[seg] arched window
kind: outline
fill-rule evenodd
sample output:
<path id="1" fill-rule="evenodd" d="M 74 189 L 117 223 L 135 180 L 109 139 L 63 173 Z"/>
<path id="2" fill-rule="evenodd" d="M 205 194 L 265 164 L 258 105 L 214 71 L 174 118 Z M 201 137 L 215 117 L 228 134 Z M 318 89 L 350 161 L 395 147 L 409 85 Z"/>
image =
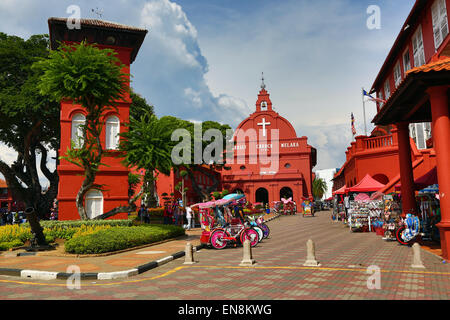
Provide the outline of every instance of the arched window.
<path id="1" fill-rule="evenodd" d="M 87 215 L 90 219 L 92 219 L 99 216 L 103 214 L 103 195 L 101 191 L 97 190 L 89 190 L 85 197 L 85 207 Z"/>
<path id="2" fill-rule="evenodd" d="M 73 116 L 72 120 L 71 137 L 72 142 L 75 144 L 75 148 L 80 148 L 83 144 L 84 140 L 83 139 L 83 131 L 82 126 L 86 123 L 86 119 L 84 115 L 80 113 L 78 113 Z"/>
<path id="3" fill-rule="evenodd" d="M 106 149 L 109 150 L 116 150 L 119 148 L 119 144 L 120 122 L 119 118 L 116 116 L 111 116 L 107 118 L 106 123 Z"/>

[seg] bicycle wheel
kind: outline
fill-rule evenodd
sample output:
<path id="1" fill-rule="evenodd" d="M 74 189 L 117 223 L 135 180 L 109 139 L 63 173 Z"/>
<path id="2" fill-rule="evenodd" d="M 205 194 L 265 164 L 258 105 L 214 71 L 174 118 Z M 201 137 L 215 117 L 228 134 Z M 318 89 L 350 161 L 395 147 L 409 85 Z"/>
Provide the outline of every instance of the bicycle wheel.
<path id="1" fill-rule="evenodd" d="M 401 226 L 395 233 L 396 239 L 400 244 L 405 245 L 409 245 L 415 242 L 416 240 L 416 238 L 411 239 L 413 240 L 407 241 L 403 240 L 403 239 L 402 235 L 406 228 L 405 226 Z"/>
<path id="2" fill-rule="evenodd" d="M 258 244 L 259 240 L 258 232 L 251 228 L 247 229 L 246 229 L 241 232 L 240 239 L 241 243 L 244 244 L 244 243 L 247 239 L 250 240 L 251 247 L 255 247 Z"/>
<path id="3" fill-rule="evenodd" d="M 211 244 L 213 247 L 214 248 L 218 250 L 224 249 L 227 245 L 227 241 L 223 240 L 223 238 L 227 236 L 226 232 L 223 230 L 218 229 L 220 230 L 216 230 L 211 234 L 210 239 Z"/>
<path id="4" fill-rule="evenodd" d="M 270 229 L 266 224 L 262 224 L 261 226 L 260 224 L 260 228 L 263 230 L 264 236 L 264 238 L 267 239 L 269 237 L 270 233 Z"/>
<path id="5" fill-rule="evenodd" d="M 257 230 L 258 236 L 258 242 L 261 242 L 264 238 L 264 234 L 262 229 L 258 226 L 254 226 L 253 228 L 256 232 Z"/>

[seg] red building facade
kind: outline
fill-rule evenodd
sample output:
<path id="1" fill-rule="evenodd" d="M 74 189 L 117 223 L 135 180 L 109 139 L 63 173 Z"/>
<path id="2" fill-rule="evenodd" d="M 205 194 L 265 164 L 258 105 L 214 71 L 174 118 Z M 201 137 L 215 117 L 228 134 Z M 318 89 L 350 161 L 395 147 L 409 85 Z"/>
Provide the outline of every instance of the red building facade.
<path id="1" fill-rule="evenodd" d="M 128 176 L 129 170 L 120 163 L 123 159 L 118 151 L 119 133 L 126 130 L 125 123 L 129 122 L 129 109 L 131 102 L 128 92 L 122 100 L 116 102 L 117 107 L 106 114 L 102 115 L 104 124 L 101 136 L 101 143 L 105 150 L 105 155 L 102 161 L 107 166 L 101 166 L 95 180 L 96 184 L 104 185 L 104 191 L 91 190 L 86 194 L 85 205 L 89 218 L 93 218 L 120 206 L 126 206 L 128 202 Z M 148 30 L 146 30 L 98 20 L 81 19 L 81 28 L 70 30 L 67 26 L 67 18 L 49 18 L 49 23 L 51 47 L 56 50 L 59 42 L 70 44 L 86 40 L 102 49 L 107 48 L 113 49 L 124 66 L 123 72 L 129 74 L 131 64 L 135 59 L 141 45 Z M 84 179 L 83 172 L 80 168 L 65 160 L 61 160 L 57 168 L 59 176 L 59 189 L 57 198 L 59 205 L 59 220 L 76 220 L 80 218 L 75 203 L 76 196 Z M 70 101 L 62 101 L 60 117 L 61 125 L 61 140 L 59 155 L 64 155 L 72 142 L 76 142 L 80 125 L 83 125 L 86 117 L 86 111 L 79 105 L 74 104 Z M 127 219 L 127 213 L 115 215 L 115 219 Z"/>
<path id="2" fill-rule="evenodd" d="M 240 192 L 245 194 L 250 203 L 267 203 L 271 205 L 282 198 L 292 198 L 300 206 L 305 198 L 312 198 L 312 170 L 317 161 L 316 149 L 308 145 L 307 137 L 298 137 L 291 123 L 273 110 L 270 96 L 263 84 L 256 103 L 256 111 L 252 114 L 239 125 L 234 136 L 235 141 L 233 162 L 231 165 L 227 160 L 227 166 L 232 169 L 222 171 L 222 180 L 223 188 L 232 192 Z"/>
<path id="3" fill-rule="evenodd" d="M 411 151 L 408 141 L 409 137 L 408 127 L 412 124 L 423 122 L 431 122 L 432 143 L 436 158 L 437 176 L 439 184 L 439 194 L 441 210 L 441 222 L 437 225 L 440 230 L 442 254 L 445 259 L 450 258 L 450 194 L 450 109 L 449 101 L 450 90 L 450 45 L 449 26 L 450 0 L 435 0 L 431 1 L 417 0 L 372 87 L 372 92 L 377 92 L 379 96 L 385 95 L 386 103 L 379 106 L 379 111 L 373 121 L 377 125 L 395 124 L 398 130 L 399 142 L 399 157 L 401 180 L 402 203 L 404 212 L 417 212 L 414 194 L 414 177 L 412 160 L 409 156 Z M 405 71 L 399 73 L 399 67 Z"/>
<path id="4" fill-rule="evenodd" d="M 396 171 L 395 177 L 391 179 L 386 188 L 390 188 L 399 183 L 401 188 L 403 213 L 417 213 L 414 180 L 436 166 L 438 179 L 441 210 L 441 222 L 437 225 L 440 229 L 442 254 L 445 259 L 450 258 L 450 190 L 450 107 L 449 103 L 450 87 L 450 43 L 449 28 L 450 0 L 416 0 L 412 10 L 407 18 L 376 79 L 370 92 L 386 102 L 377 104 L 377 114 L 372 122 L 379 127 L 391 127 L 392 139 L 389 146 L 382 146 L 376 161 L 384 164 L 386 175 Z M 410 136 L 411 129 L 422 123 L 430 123 L 431 137 L 426 144 L 428 149 L 418 151 Z M 388 159 L 386 149 L 396 149 L 398 163 Z M 354 142 L 347 152 L 353 155 L 361 151 L 361 144 Z M 336 188 L 343 183 L 352 183 L 352 178 L 342 178 L 336 175 Z M 346 170 L 344 167 L 339 174 Z M 364 170 L 369 170 L 366 166 Z"/>

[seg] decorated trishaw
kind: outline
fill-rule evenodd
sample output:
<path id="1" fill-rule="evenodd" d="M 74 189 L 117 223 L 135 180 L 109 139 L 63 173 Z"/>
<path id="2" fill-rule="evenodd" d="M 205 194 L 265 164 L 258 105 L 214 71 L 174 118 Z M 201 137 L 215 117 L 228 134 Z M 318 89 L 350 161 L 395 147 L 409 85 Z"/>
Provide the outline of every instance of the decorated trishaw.
<path id="1" fill-rule="evenodd" d="M 309 199 L 304 199 L 302 206 L 303 208 L 303 217 L 314 217 L 314 213 L 313 202 Z"/>
<path id="2" fill-rule="evenodd" d="M 200 240 L 202 244 L 209 245 L 218 250 L 226 248 L 228 246 L 236 246 L 242 244 L 248 239 L 252 247 L 255 247 L 261 239 L 259 234 L 250 224 L 239 217 L 240 214 L 243 213 L 242 207 L 246 202 L 245 196 L 240 194 L 230 194 L 219 200 L 194 205 L 193 207 L 198 207 L 203 231 Z"/>

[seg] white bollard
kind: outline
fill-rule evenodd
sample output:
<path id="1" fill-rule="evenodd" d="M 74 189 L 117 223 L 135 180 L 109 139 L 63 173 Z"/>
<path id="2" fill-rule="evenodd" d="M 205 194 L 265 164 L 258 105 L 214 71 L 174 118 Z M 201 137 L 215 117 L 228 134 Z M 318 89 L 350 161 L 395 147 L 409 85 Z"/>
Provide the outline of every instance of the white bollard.
<path id="1" fill-rule="evenodd" d="M 184 264 L 187 265 L 191 265 L 196 263 L 195 259 L 194 261 L 193 247 L 191 243 L 187 243 L 185 249 L 185 260 Z"/>
<path id="2" fill-rule="evenodd" d="M 421 246 L 417 243 L 416 243 L 412 246 L 413 250 L 413 264 L 410 266 L 413 268 L 425 269 L 425 267 L 422 262 L 421 257 Z"/>
<path id="3" fill-rule="evenodd" d="M 246 239 L 243 245 L 243 259 L 240 264 L 239 266 L 251 266 L 257 263 L 256 262 L 253 258 L 252 255 L 252 250 L 250 240 Z"/>
<path id="4" fill-rule="evenodd" d="M 307 258 L 305 263 L 304 266 L 311 267 L 318 267 L 322 265 L 316 260 L 315 251 L 315 247 L 314 243 L 310 238 L 307 243 Z"/>

